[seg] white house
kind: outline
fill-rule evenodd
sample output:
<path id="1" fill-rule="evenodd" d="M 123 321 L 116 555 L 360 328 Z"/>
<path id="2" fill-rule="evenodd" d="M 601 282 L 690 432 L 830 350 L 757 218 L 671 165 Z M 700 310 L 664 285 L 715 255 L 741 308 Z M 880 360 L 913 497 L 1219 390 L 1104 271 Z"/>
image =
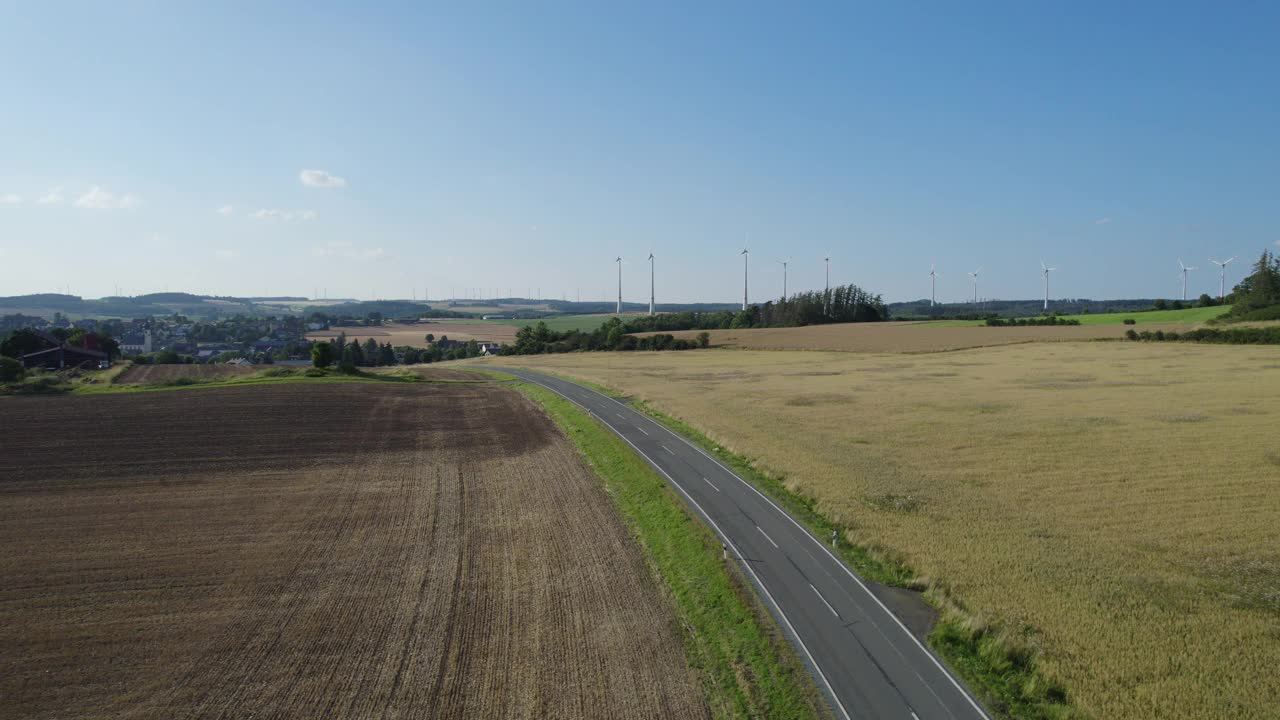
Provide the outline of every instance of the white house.
<path id="1" fill-rule="evenodd" d="M 151 353 L 153 348 L 152 335 L 149 329 L 141 333 L 127 333 L 122 336 L 119 343 L 121 351 L 126 354 Z"/>

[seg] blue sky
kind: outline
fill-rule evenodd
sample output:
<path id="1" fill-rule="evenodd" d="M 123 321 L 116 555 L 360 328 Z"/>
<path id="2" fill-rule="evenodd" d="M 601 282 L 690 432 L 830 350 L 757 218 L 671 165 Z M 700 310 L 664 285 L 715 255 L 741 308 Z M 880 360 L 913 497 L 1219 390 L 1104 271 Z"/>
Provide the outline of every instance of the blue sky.
<path id="1" fill-rule="evenodd" d="M 806 5 L 739 3 L 441 3 L 121 3 L 0 3 L 0 295 L 66 290 L 89 297 L 161 291 L 375 297 L 442 296 L 468 288 L 596 299 L 614 296 L 615 256 L 624 256 L 624 296 L 647 299 L 649 249 L 657 253 L 659 301 L 732 301 L 741 296 L 741 247 L 752 250 L 752 301 L 781 294 L 781 259 L 791 258 L 790 289 L 822 287 L 822 256 L 832 256 L 832 282 L 854 282 L 894 300 L 927 297 L 929 264 L 938 264 L 940 300 L 971 297 L 967 272 L 981 264 L 983 297 L 1037 298 L 1041 257 L 1060 268 L 1050 282 L 1054 297 L 1176 296 L 1179 257 L 1203 269 L 1190 275 L 1193 294 L 1218 287 L 1207 258 L 1240 255 L 1232 276 L 1280 239 L 1280 42 L 1280 5 L 1272 3 L 901 3 Z"/>

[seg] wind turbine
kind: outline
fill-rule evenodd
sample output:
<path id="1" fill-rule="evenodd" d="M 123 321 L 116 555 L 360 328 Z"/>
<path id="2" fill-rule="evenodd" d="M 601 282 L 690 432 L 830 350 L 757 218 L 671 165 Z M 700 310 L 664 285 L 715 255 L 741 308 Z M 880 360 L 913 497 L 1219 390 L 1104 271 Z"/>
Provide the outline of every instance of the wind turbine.
<path id="1" fill-rule="evenodd" d="M 826 278 L 825 289 L 829 294 L 830 288 L 830 282 L 829 278 L 830 268 L 830 256 L 824 258 L 826 266 Z"/>
<path id="2" fill-rule="evenodd" d="M 744 261 L 744 292 L 742 310 L 747 310 L 748 306 L 748 273 L 749 251 L 745 248 L 741 251 Z"/>
<path id="3" fill-rule="evenodd" d="M 655 296 L 654 291 L 654 255 L 652 250 L 648 257 L 651 267 L 651 297 L 650 302 L 649 315 L 652 316 L 655 314 L 655 304 L 654 300 Z"/>
<path id="4" fill-rule="evenodd" d="M 1178 261 L 1181 268 L 1182 280 L 1182 300 L 1186 302 L 1187 296 L 1186 288 L 1187 290 L 1186 274 L 1190 271 L 1197 270 L 1200 268 L 1185 266 L 1179 257 Z"/>
<path id="5" fill-rule="evenodd" d="M 1041 264 L 1045 291 L 1044 310 L 1047 311 L 1048 307 L 1049 298 L 1048 281 L 1049 273 L 1057 269 L 1058 268 L 1048 267 L 1042 259 Z"/>
<path id="6" fill-rule="evenodd" d="M 622 284 L 621 265 L 622 259 L 619 255 L 616 259 L 618 274 L 618 293 L 616 314 L 620 316 L 622 309 Z"/>
<path id="7" fill-rule="evenodd" d="M 982 269 L 982 265 L 974 271 L 967 274 L 973 279 L 974 289 L 974 307 L 977 308 L 978 300 L 978 278 L 979 274 Z"/>
<path id="8" fill-rule="evenodd" d="M 1220 266 L 1220 295 L 1219 299 L 1223 300 L 1225 296 L 1225 266 L 1236 259 L 1236 255 L 1232 257 L 1224 261 L 1219 261 L 1212 259 L 1209 260 L 1214 264 Z"/>
<path id="9" fill-rule="evenodd" d="M 936 306 L 936 277 L 939 273 L 936 273 L 935 265 L 931 264 L 931 269 L 929 275 L 931 279 L 931 307 Z"/>
<path id="10" fill-rule="evenodd" d="M 787 270 L 789 261 L 785 260 L 779 260 L 780 264 L 783 266 L 784 274 L 784 285 L 783 289 L 782 300 L 785 301 L 787 297 Z"/>

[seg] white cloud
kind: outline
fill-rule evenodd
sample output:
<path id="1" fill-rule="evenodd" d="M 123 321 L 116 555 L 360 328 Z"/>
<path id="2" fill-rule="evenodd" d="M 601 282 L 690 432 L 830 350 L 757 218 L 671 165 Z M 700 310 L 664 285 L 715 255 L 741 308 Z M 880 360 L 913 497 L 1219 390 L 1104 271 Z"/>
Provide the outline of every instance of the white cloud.
<path id="1" fill-rule="evenodd" d="M 389 259 L 390 255 L 381 247 L 362 249 L 354 247 L 350 241 L 330 241 L 324 245 L 315 247 L 312 253 L 318 257 L 332 257 L 345 259 L 375 261 Z"/>
<path id="2" fill-rule="evenodd" d="M 6 194 L 0 195 L 0 205 L 18 205 L 22 203 L 22 199 L 20 195 L 9 193 L 11 194 Z"/>
<path id="3" fill-rule="evenodd" d="M 1111 223 L 1111 217 L 1103 217 L 1095 220 L 1095 225 L 1103 225 Z"/>
<path id="4" fill-rule="evenodd" d="M 216 212 L 224 216 L 231 216 L 234 212 L 234 207 L 231 205 L 226 205 L 219 208 Z"/>
<path id="5" fill-rule="evenodd" d="M 257 211 L 252 214 L 255 219 L 264 220 L 279 220 L 287 222 L 297 219 L 297 220 L 308 221 L 316 219 L 318 216 L 314 210 L 287 210 L 276 208 L 264 208 Z"/>
<path id="6" fill-rule="evenodd" d="M 299 174 L 300 181 L 305 185 L 311 187 L 336 188 L 346 187 L 346 179 L 333 175 L 324 170 L 308 169 L 302 169 Z"/>
<path id="7" fill-rule="evenodd" d="M 38 203 L 43 204 L 60 204 L 65 199 L 62 193 L 63 188 L 60 186 L 51 189 L 45 194 L 38 199 Z"/>
<path id="8" fill-rule="evenodd" d="M 130 193 L 118 196 L 98 186 L 94 186 L 76 200 L 75 205 L 80 208 L 106 210 L 121 209 L 130 209 L 136 207 L 139 203 L 139 199 Z"/>

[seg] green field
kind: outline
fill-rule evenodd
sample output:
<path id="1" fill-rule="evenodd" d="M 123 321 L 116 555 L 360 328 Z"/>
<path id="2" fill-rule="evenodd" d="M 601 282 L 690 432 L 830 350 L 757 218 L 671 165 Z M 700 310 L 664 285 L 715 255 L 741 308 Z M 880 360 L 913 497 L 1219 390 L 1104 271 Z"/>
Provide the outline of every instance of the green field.
<path id="1" fill-rule="evenodd" d="M 1132 318 L 1136 324 L 1159 323 L 1201 323 L 1231 311 L 1231 305 L 1188 308 L 1180 310 L 1077 314 L 1060 316 L 1061 318 L 1078 320 L 1082 325 L 1099 325 L 1122 324 L 1125 319 Z M 931 320 L 910 322 L 940 326 L 975 326 L 984 325 L 986 321 L 976 320 Z"/>
<path id="2" fill-rule="evenodd" d="M 1120 324 L 1127 318 L 1133 318 L 1136 324 L 1153 323 L 1197 323 L 1206 321 L 1224 314 L 1230 311 L 1231 305 L 1187 308 L 1182 310 L 1172 310 L 1120 313 L 1096 313 L 1062 316 L 1063 318 L 1079 320 L 1083 325 Z"/>

